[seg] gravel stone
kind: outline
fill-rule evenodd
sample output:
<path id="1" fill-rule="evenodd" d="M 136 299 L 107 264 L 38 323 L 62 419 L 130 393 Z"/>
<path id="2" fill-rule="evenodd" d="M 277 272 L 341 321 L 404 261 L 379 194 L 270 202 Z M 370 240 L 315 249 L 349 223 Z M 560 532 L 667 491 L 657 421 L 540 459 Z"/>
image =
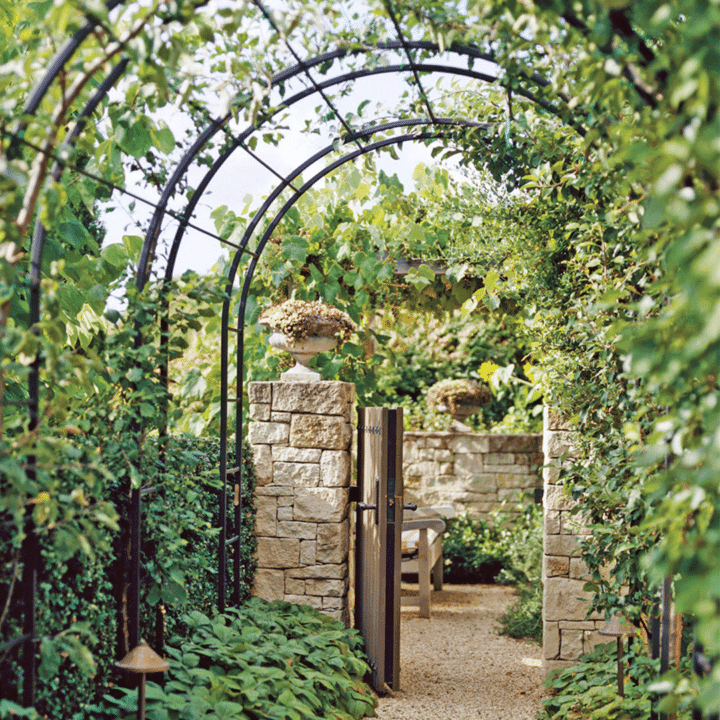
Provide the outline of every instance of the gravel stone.
<path id="1" fill-rule="evenodd" d="M 516 597 L 513 588 L 491 585 L 445 585 L 443 591 L 432 592 L 431 619 L 419 619 L 417 608 L 403 606 L 401 616 L 401 661 L 400 690 L 392 696 L 380 696 L 377 717 L 381 720 L 535 720 L 544 694 L 541 646 L 528 642 L 504 637 L 499 634 L 499 620 L 505 609 Z M 403 592 L 416 592 L 418 587 L 403 583 Z"/>

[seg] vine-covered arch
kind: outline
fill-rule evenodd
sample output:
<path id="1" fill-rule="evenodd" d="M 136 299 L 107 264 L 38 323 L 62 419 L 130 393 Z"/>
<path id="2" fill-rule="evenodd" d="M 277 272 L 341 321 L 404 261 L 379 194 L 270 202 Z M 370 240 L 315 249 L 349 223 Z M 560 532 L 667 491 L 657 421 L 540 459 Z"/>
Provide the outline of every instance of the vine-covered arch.
<path id="1" fill-rule="evenodd" d="M 245 256 L 250 258 L 241 290 L 237 328 L 238 364 L 241 368 L 244 314 L 252 276 L 273 229 L 298 199 L 325 176 L 362 155 L 405 142 L 439 140 L 445 142 L 457 141 L 458 130 L 489 131 L 490 127 L 472 118 L 438 117 L 423 87 L 424 79 L 434 74 L 444 74 L 480 83 L 498 85 L 532 103 L 574 128 L 581 135 L 587 131 L 582 121 L 586 115 L 561 94 L 549 101 L 544 93 L 550 82 L 534 72 L 516 71 L 511 75 L 502 75 L 495 55 L 478 47 L 460 44 L 443 51 L 433 42 L 408 40 L 394 21 L 399 39 L 351 49 L 341 48 L 304 59 L 273 76 L 271 85 L 276 88 L 298 77 L 309 79 L 309 87 L 284 100 L 282 104 L 237 134 L 228 129 L 234 113 L 208 120 L 176 165 L 168 182 L 164 185 L 148 226 L 136 275 L 136 286 L 143 287 L 150 278 L 159 240 L 163 239 L 168 217 L 180 223 L 170 246 L 169 260 L 164 271 L 166 281 L 172 278 L 176 259 L 188 227 L 193 226 L 197 207 L 225 162 L 238 150 L 255 157 L 248 143 L 279 113 L 310 97 L 319 96 L 346 131 L 337 143 L 330 144 L 286 175 L 276 173 L 278 184 L 255 214 L 242 240 L 234 246 L 210 231 L 204 231 L 235 250 L 228 276 L 223 279 L 226 289 L 222 323 L 221 443 L 226 443 L 229 431 L 227 372 L 229 345 L 231 292 Z M 345 83 L 389 74 L 407 75 L 418 87 L 423 115 L 351 128 L 325 93 Z M 193 164 L 215 138 L 224 133 L 225 142 L 182 211 L 170 210 L 170 202 Z M 26 107 L 28 115 L 36 111 L 44 95 L 60 75 L 67 60 L 73 56 L 100 21 L 91 18 L 53 62 Z M 319 83 L 310 74 L 311 70 L 341 61 L 350 56 L 367 56 L 386 51 L 405 54 L 407 62 L 343 71 Z M 31 322 L 39 321 L 41 267 L 44 248 L 44 227 L 38 222 L 32 247 Z M 123 74 L 129 61 L 125 58 L 100 81 L 97 91 L 78 113 L 77 135 L 82 132 L 82 124 L 99 106 Z M 439 61 L 447 54 L 496 65 L 498 75 Z M 139 567 L 140 491 L 133 490 L 133 550 L 136 572 Z M 227 531 L 224 515 L 228 510 L 226 448 L 223 444 L 220 473 L 225 490 L 221 499 L 222 533 Z M 138 640 L 139 597 L 137 575 L 133 581 L 131 645 Z M 37 371 L 31 380 L 30 397 L 31 427 L 37 420 L 39 391 Z M 60 154 L 36 147 L 38 155 L 57 158 L 56 178 L 71 164 Z M 296 180 L 321 160 L 328 163 L 296 188 Z M 236 439 L 239 458 L 242 423 L 242 404 L 237 402 Z M 32 656 L 32 625 L 28 625 L 27 655 Z M 222 547 L 240 537 L 238 531 L 221 539 Z M 438 55 L 438 61 L 417 60 L 415 54 Z M 266 228 L 252 251 L 253 239 L 260 226 Z M 220 606 L 226 605 L 224 585 L 220 592 Z M 239 526 L 241 509 L 236 505 L 236 530 Z M 255 6 L 269 19 L 269 15 L 258 1 Z M 122 4 L 116 0 L 109 5 L 110 11 Z M 239 582 L 239 567 L 235 567 L 235 583 Z M 32 605 L 28 604 L 27 617 L 32 618 Z M 17 144 L 21 144 L 21 131 L 17 131 Z M 284 201 L 284 192 L 290 190 L 290 197 Z M 224 567 L 218 575 L 225 578 Z M 401 135 L 387 134 L 403 130 Z M 28 554 L 36 552 L 28 545 Z"/>

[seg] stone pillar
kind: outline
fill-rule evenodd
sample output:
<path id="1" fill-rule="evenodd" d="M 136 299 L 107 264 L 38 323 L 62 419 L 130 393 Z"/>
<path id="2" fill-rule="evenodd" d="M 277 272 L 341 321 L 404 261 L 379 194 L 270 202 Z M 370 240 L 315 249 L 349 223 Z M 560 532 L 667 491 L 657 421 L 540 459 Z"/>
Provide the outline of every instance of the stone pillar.
<path id="1" fill-rule="evenodd" d="M 579 538 L 587 533 L 578 514 L 570 514 L 575 503 L 564 495 L 559 473 L 562 455 L 571 460 L 578 455 L 573 443 L 574 432 L 556 413 L 546 407 L 544 414 L 544 427 L 543 446 L 546 462 L 543 469 L 544 491 L 544 527 L 543 586 L 543 666 L 546 674 L 556 668 L 567 666 L 583 654 L 591 651 L 595 643 L 608 642 L 595 632 L 604 624 L 602 616 L 596 614 L 587 619 L 590 595 L 583 591 L 585 566 L 580 557 Z"/>
<path id="2" fill-rule="evenodd" d="M 339 382 L 252 382 L 248 388 L 250 408 L 249 441 L 254 449 L 257 474 L 256 502 L 257 514 L 258 566 L 252 594 L 268 600 L 280 600 L 309 605 L 347 623 L 348 619 L 349 494 L 352 436 L 351 415 L 355 385 Z"/>

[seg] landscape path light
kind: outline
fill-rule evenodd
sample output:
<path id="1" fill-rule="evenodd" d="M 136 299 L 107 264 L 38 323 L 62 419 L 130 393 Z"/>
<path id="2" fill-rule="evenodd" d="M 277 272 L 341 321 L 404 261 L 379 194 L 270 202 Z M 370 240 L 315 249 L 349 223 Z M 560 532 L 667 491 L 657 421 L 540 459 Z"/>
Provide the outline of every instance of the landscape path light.
<path id="1" fill-rule="evenodd" d="M 603 627 L 598 630 L 598 634 L 615 637 L 617 642 L 617 666 L 618 694 L 624 698 L 624 675 L 623 652 L 623 636 L 633 637 L 637 634 L 636 630 L 616 615 L 611 618 Z"/>
<path id="2" fill-rule="evenodd" d="M 139 644 L 132 650 L 121 660 L 114 664 L 117 668 L 131 672 L 141 674 L 141 680 L 138 692 L 138 720 L 145 720 L 145 693 L 146 673 L 166 672 L 169 668 L 169 663 L 162 658 L 151 648 L 147 644 L 143 639 Z"/>

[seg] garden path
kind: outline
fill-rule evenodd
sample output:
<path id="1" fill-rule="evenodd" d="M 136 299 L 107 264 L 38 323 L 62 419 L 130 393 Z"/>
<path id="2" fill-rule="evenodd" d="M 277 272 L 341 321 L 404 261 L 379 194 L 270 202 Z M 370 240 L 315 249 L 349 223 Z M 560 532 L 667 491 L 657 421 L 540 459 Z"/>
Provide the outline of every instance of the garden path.
<path id="1" fill-rule="evenodd" d="M 541 648 L 529 642 L 511 639 L 499 634 L 499 620 L 505 609 L 516 597 L 513 588 L 493 585 L 446 585 L 443 591 L 433 593 L 430 620 L 417 617 L 417 608 L 403 607 L 401 623 L 401 690 L 392 697 L 388 696 L 380 698 L 376 716 L 382 720 L 535 720 L 543 694 L 541 660 Z"/>

